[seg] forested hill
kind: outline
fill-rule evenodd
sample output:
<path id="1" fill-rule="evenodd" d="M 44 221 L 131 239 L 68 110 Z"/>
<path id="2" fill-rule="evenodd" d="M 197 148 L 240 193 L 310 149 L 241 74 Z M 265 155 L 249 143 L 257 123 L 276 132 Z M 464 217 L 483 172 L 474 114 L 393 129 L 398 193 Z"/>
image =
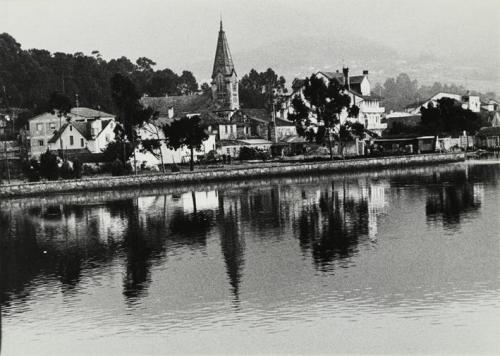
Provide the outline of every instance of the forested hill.
<path id="1" fill-rule="evenodd" d="M 0 107 L 18 107 L 28 109 L 34 113 L 43 111 L 50 94 L 55 91 L 64 93 L 75 102 L 77 94 L 79 105 L 113 112 L 113 106 L 110 90 L 110 79 L 114 73 L 126 74 L 130 76 L 140 93 L 146 93 L 152 96 L 177 95 L 198 90 L 198 84 L 192 73 L 184 70 L 180 76 L 169 69 L 154 70 L 154 61 L 144 57 L 140 58 L 134 63 L 126 57 L 105 61 L 98 51 L 93 51 L 90 56 L 82 53 L 69 54 L 36 49 L 23 50 L 18 42 L 6 32 L 0 35 Z"/>

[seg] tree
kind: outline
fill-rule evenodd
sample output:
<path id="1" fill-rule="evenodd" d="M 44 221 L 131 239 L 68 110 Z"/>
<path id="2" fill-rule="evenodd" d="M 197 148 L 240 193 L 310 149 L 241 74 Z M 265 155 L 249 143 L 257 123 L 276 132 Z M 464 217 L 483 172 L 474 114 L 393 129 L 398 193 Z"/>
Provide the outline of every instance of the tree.
<path id="1" fill-rule="evenodd" d="M 138 143 L 138 139 L 137 128 L 142 126 L 147 121 L 153 118 L 154 110 L 150 108 L 144 108 L 140 101 L 140 96 L 135 87 L 134 83 L 127 77 L 118 73 L 111 78 L 111 89 L 112 97 L 118 113 L 117 120 L 121 125 L 121 130 L 118 131 L 118 139 L 123 145 L 124 153 L 125 151 L 125 142 L 128 141 L 132 143 L 133 154 L 134 156 L 134 170 L 136 171 L 135 149 Z"/>
<path id="2" fill-rule="evenodd" d="M 141 57 L 134 62 L 126 57 L 122 57 L 106 61 L 96 49 L 89 55 L 79 52 L 72 54 L 58 52 L 54 53 L 41 49 L 35 49 L 23 50 L 13 37 L 3 32 L 0 36 L 0 107 L 15 107 L 28 109 L 33 111 L 35 115 L 46 111 L 47 99 L 51 93 L 57 91 L 66 95 L 72 99 L 78 94 L 80 104 L 87 107 L 98 108 L 105 111 L 112 111 L 113 105 L 111 95 L 110 80 L 113 75 L 117 73 L 130 77 L 140 94 L 146 93 L 157 96 L 172 95 L 180 95 L 182 91 L 195 91 L 197 87 L 196 81 L 190 71 L 180 76 L 169 69 L 154 70 L 155 62 L 149 58 Z"/>
<path id="3" fill-rule="evenodd" d="M 445 97 L 438 100 L 436 107 L 430 103 L 427 108 L 423 107 L 421 109 L 421 129 L 424 134 L 439 135 L 460 135 L 465 131 L 472 134 L 476 133 L 482 126 L 488 126 L 487 122 L 484 122 L 479 115 L 467 109 L 463 109 L 460 103 L 450 98 Z"/>
<path id="4" fill-rule="evenodd" d="M 303 95 L 307 103 L 297 94 L 292 101 L 294 112 L 288 116 L 295 122 L 298 134 L 304 137 L 309 141 L 315 141 L 322 144 L 328 144 L 330 153 L 330 158 L 333 158 L 332 139 L 337 139 L 342 145 L 341 137 L 343 137 L 345 130 L 349 131 L 352 129 L 351 125 L 341 124 L 340 116 L 345 112 L 348 117 L 356 117 L 359 113 L 359 109 L 356 105 L 350 106 L 350 98 L 339 85 L 336 81 L 331 81 L 327 83 L 322 79 L 314 75 L 306 79 Z"/>
<path id="5" fill-rule="evenodd" d="M 49 180 L 57 180 L 59 177 L 59 169 L 57 156 L 53 155 L 48 149 L 45 153 L 41 154 L 40 159 L 40 175 L 45 178 Z"/>
<path id="6" fill-rule="evenodd" d="M 241 106 L 247 108 L 270 108 L 270 99 L 272 94 L 276 92 L 286 92 L 285 84 L 286 84 L 285 80 L 283 76 L 278 77 L 278 75 L 269 67 L 265 72 L 260 72 L 260 73 L 253 69 L 247 74 L 243 76 L 239 83 L 239 95 Z"/>
<path id="7" fill-rule="evenodd" d="M 209 137 L 206 126 L 202 124 L 200 116 L 192 116 L 190 117 L 186 116 L 178 120 L 174 120 L 170 125 L 166 124 L 163 128 L 166 138 L 168 147 L 176 150 L 184 146 L 190 149 L 190 170 L 194 171 L 194 149 L 200 149 L 202 144 Z"/>

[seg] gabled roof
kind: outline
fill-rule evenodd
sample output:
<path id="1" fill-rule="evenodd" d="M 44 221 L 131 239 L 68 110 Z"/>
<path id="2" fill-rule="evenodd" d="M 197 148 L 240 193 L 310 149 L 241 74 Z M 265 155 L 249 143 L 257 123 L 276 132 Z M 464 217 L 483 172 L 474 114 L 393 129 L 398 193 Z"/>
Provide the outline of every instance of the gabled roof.
<path id="1" fill-rule="evenodd" d="M 97 135 L 92 139 L 92 132 L 91 127 L 92 121 L 82 122 L 74 122 L 65 123 L 59 130 L 55 132 L 54 136 L 47 142 L 51 143 L 55 143 L 60 138 L 62 134 L 70 125 L 74 127 L 87 141 L 97 138 L 103 131 L 112 120 L 99 120 L 101 124 L 101 127 Z"/>
<path id="2" fill-rule="evenodd" d="M 483 127 L 478 131 L 478 135 L 481 136 L 485 137 L 492 136 L 500 136 L 500 127 Z"/>
<path id="3" fill-rule="evenodd" d="M 360 75 L 358 76 L 350 76 L 349 79 L 351 85 L 356 84 L 361 84 L 361 83 L 365 77 L 366 76 Z"/>
<path id="4" fill-rule="evenodd" d="M 188 114 L 199 113 L 209 110 L 213 108 L 211 94 L 207 93 L 208 94 L 196 95 L 186 95 L 162 97 L 143 97 L 141 101 L 143 105 L 152 109 L 158 112 L 160 116 L 168 116 L 168 112 L 169 108 L 173 108 L 175 116 L 180 116 Z"/>
<path id="5" fill-rule="evenodd" d="M 224 30 L 223 29 L 222 22 L 221 20 L 217 44 L 216 51 L 213 68 L 212 79 L 219 73 L 221 73 L 226 76 L 230 76 L 235 71 L 234 66 Z"/>
<path id="6" fill-rule="evenodd" d="M 295 78 L 292 83 L 292 88 L 293 90 L 297 90 L 301 88 L 305 85 L 305 81 L 307 80 L 303 79 Z"/>
<path id="7" fill-rule="evenodd" d="M 89 118 L 94 118 L 111 117 L 115 117 L 115 115 L 107 113 L 102 111 L 84 107 L 76 107 L 71 109 L 70 114 L 82 117 Z"/>
<path id="8" fill-rule="evenodd" d="M 295 123 L 291 121 L 286 120 L 278 118 L 275 118 L 276 126 L 279 127 L 287 127 L 291 126 L 295 127 Z"/>
<path id="9" fill-rule="evenodd" d="M 48 142 L 49 143 L 53 143 L 57 142 L 57 141 L 60 137 L 69 124 L 67 123 L 61 126 L 60 130 L 56 131 L 52 137 Z"/>

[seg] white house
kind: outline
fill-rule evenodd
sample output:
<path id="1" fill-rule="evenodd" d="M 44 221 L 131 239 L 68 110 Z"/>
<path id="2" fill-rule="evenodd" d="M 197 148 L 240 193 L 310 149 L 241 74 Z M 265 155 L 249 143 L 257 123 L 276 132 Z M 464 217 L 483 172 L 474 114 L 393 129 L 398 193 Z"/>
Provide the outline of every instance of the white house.
<path id="1" fill-rule="evenodd" d="M 411 114 L 415 115 L 420 114 L 421 107 L 427 108 L 431 102 L 433 106 L 437 106 L 438 100 L 445 98 L 449 98 L 461 103 L 462 108 L 470 110 L 476 113 L 480 112 L 481 108 L 481 104 L 479 96 L 471 95 L 464 95 L 449 93 L 442 92 L 434 94 L 435 95 L 421 103 L 417 103 L 411 104 L 407 106 L 405 111 Z"/>
<path id="2" fill-rule="evenodd" d="M 53 136 L 58 133 L 68 122 L 85 122 L 99 120 L 106 122 L 114 119 L 114 115 L 98 110 L 82 107 L 75 107 L 66 115 L 59 116 L 57 112 L 51 113 L 44 113 L 34 117 L 29 120 L 26 140 L 29 144 L 29 151 L 31 156 L 37 157 L 48 149 L 60 149 L 62 144 Z M 87 142 L 81 147 L 81 141 L 77 140 L 75 134 L 72 135 L 68 134 L 66 138 L 68 145 L 70 141 L 70 136 L 73 136 L 73 148 L 86 148 Z M 96 146 L 94 143 L 89 143 L 90 148 Z M 87 129 L 80 127 L 82 132 L 87 132 Z M 57 141 L 57 145 L 53 144 Z M 89 141 L 92 141 L 91 136 Z"/>
<path id="3" fill-rule="evenodd" d="M 65 123 L 53 136 L 48 142 L 48 148 L 51 150 L 87 150 L 92 153 L 102 153 L 106 148 L 109 143 L 115 139 L 114 129 L 116 124 L 114 119 L 103 120 L 101 119 L 91 119 L 93 120 L 81 121 L 70 121 Z"/>
<path id="4" fill-rule="evenodd" d="M 347 118 L 347 110 L 340 116 L 341 124 L 347 120 L 360 122 L 369 130 L 379 135 L 386 129 L 386 125 L 382 120 L 385 112 L 385 108 L 380 106 L 381 97 L 372 94 L 367 70 L 363 71 L 363 74 L 358 76 L 349 76 L 349 72 L 348 68 L 344 68 L 342 74 L 338 71 L 334 72 L 325 72 L 321 71 L 316 73 L 316 76 L 323 79 L 327 84 L 331 81 L 336 81 L 340 86 L 344 88 L 345 92 L 351 98 L 351 105 L 356 105 L 359 109 L 359 114 L 357 118 Z M 292 84 L 292 94 L 283 98 L 282 104 L 277 111 L 277 117 L 286 120 L 288 119 L 288 114 L 293 113 L 292 101 L 294 97 L 299 96 L 308 105 L 304 97 L 303 92 L 305 84 L 305 80 L 301 79 L 295 79 Z"/>
<path id="5" fill-rule="evenodd" d="M 138 168 L 143 166 L 148 168 L 159 167 L 163 164 L 186 163 L 190 161 L 190 150 L 185 147 L 175 150 L 168 148 L 166 144 L 166 138 L 163 131 L 160 126 L 167 123 L 172 120 L 162 120 L 160 119 L 156 122 L 145 123 L 138 131 L 138 134 L 141 140 L 157 140 L 161 143 L 159 148 L 148 150 L 141 143 L 135 152 L 135 158 Z M 207 140 L 203 142 L 200 150 L 194 150 L 194 160 L 198 160 L 198 156 L 202 156 L 213 150 L 216 150 L 215 135 L 210 134 Z"/>
<path id="6" fill-rule="evenodd" d="M 381 97 L 374 95 L 371 91 L 371 85 L 368 76 L 369 72 L 365 69 L 361 75 L 355 76 L 349 76 L 349 68 L 343 68 L 343 72 L 317 72 L 317 77 L 323 78 L 325 82 L 336 81 L 339 85 L 344 87 L 351 100 L 351 105 L 356 105 L 359 109 L 359 113 L 357 118 L 348 118 L 346 110 L 340 117 L 342 125 L 346 121 L 356 121 L 364 125 L 366 129 L 372 131 L 380 136 L 387 126 L 382 120 L 385 112 L 385 108 L 380 106 Z"/>

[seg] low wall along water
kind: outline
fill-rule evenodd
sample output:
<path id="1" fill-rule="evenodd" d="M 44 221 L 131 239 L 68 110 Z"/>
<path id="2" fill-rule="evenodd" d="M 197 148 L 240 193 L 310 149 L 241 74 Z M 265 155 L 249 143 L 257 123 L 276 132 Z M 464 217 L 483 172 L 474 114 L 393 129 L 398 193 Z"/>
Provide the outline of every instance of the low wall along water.
<path id="1" fill-rule="evenodd" d="M 176 185 L 231 180 L 238 180 L 274 176 L 289 176 L 330 172 L 348 172 L 356 170 L 364 170 L 394 167 L 456 162 L 465 160 L 465 153 L 449 153 L 437 154 L 429 154 L 375 158 L 356 159 L 341 161 L 281 164 L 265 163 L 257 167 L 233 168 L 214 170 L 161 174 L 136 175 L 117 177 L 104 177 L 73 180 L 64 180 L 6 185 L 0 186 L 0 197 L 8 197 L 38 195 L 95 190 L 112 190 L 159 185 Z"/>

